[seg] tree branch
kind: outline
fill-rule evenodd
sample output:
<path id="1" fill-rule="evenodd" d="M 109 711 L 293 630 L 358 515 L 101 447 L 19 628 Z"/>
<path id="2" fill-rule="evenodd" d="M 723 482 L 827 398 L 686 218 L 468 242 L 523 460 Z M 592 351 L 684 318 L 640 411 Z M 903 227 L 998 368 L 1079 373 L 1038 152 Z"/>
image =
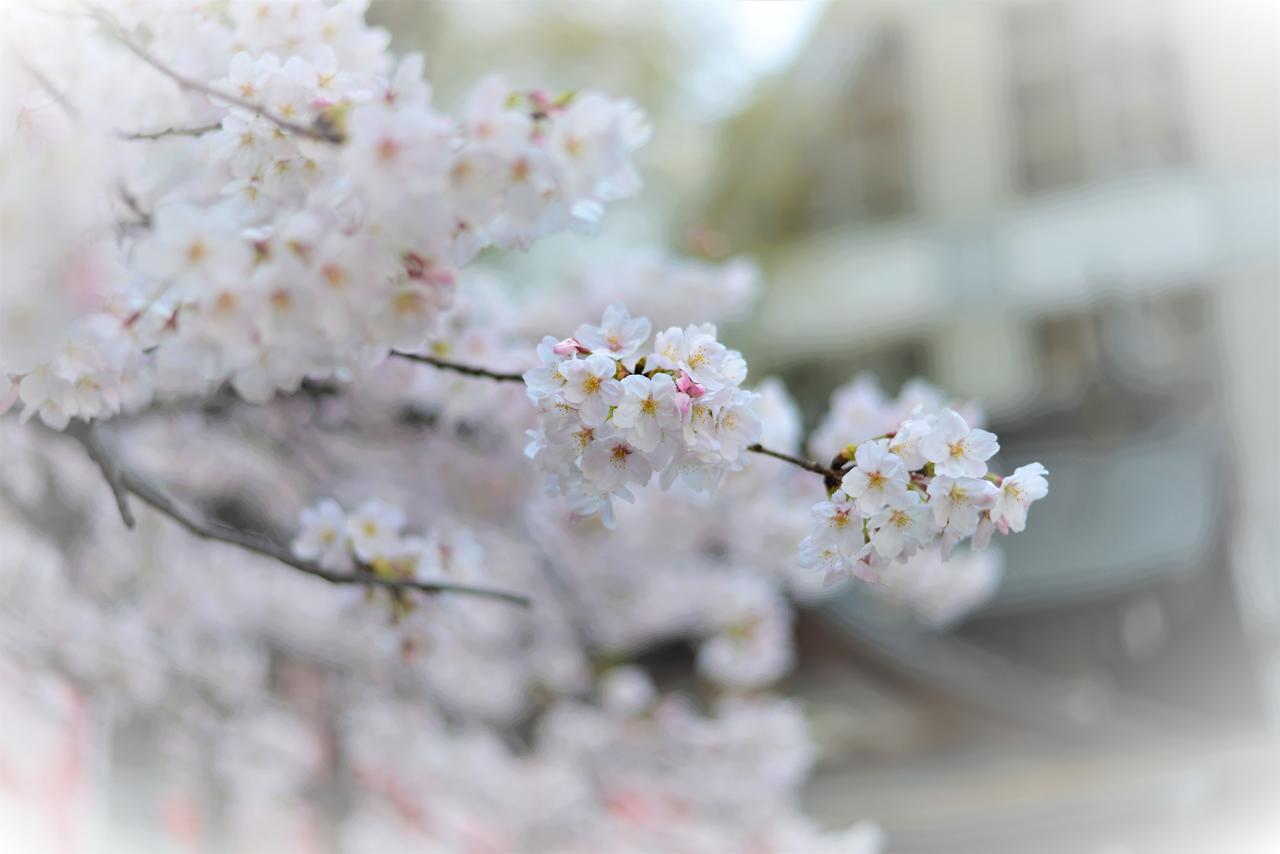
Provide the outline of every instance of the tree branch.
<path id="1" fill-rule="evenodd" d="M 810 472 L 821 475 L 825 478 L 833 479 L 837 481 L 841 480 L 842 474 L 834 469 L 825 467 L 818 463 L 781 452 L 772 450 L 758 443 L 747 446 L 748 451 L 772 457 L 789 463 Z"/>
<path id="2" fill-rule="evenodd" d="M 164 63 L 140 45 L 107 13 L 98 9 L 91 9 L 90 13 L 116 41 L 144 62 L 182 87 L 203 94 L 207 97 L 253 111 L 282 129 L 304 137 L 332 144 L 340 144 L 344 137 L 335 129 L 319 122 L 310 126 L 297 123 L 275 114 L 263 106 L 248 99 L 222 91 L 182 75 Z"/>
<path id="3" fill-rule="evenodd" d="M 47 76 L 23 57 L 19 57 L 18 61 L 21 66 L 70 118 L 74 120 L 78 118 L 78 111 L 66 96 L 52 82 Z"/>
<path id="4" fill-rule="evenodd" d="M 400 358 L 471 376 L 506 382 L 523 382 L 523 375 L 518 373 L 505 373 L 492 371 L 487 369 L 448 361 L 434 356 L 414 354 L 397 351 L 392 351 L 391 355 Z M 748 451 L 772 457 L 784 461 L 808 471 L 839 482 L 842 474 L 836 470 L 812 461 L 769 449 L 757 443 L 747 447 Z"/>
<path id="5" fill-rule="evenodd" d="M 104 478 L 112 493 L 122 520 L 126 527 L 133 530 L 136 521 L 128 502 L 129 489 L 126 484 L 118 460 L 105 443 L 96 423 L 74 420 L 66 427 L 66 432 L 81 443 L 90 459 L 100 468 Z"/>
<path id="6" fill-rule="evenodd" d="M 523 375 L 519 373 L 506 373 L 492 371 L 484 368 L 452 362 L 435 356 L 407 353 L 399 351 L 392 351 L 390 355 L 403 359 L 433 366 L 440 369 L 452 371 L 474 377 L 491 379 L 502 382 L 523 382 Z"/>
<path id="7" fill-rule="evenodd" d="M 126 525 L 133 528 L 133 517 L 126 500 L 126 494 L 131 494 L 157 511 L 173 520 L 192 534 L 204 539 L 226 543 L 277 561 L 304 573 L 337 585 L 359 585 L 379 588 L 394 592 L 416 591 L 428 594 L 453 593 L 496 599 L 527 607 L 531 604 L 528 597 L 503 590 L 454 583 L 385 578 L 368 571 L 346 573 L 329 570 L 311 562 L 298 559 L 287 549 L 267 537 L 248 531 L 205 521 L 188 511 L 144 477 L 128 468 L 102 439 L 95 423 L 74 422 L 65 432 L 80 443 L 99 466 L 112 489 Z"/>
<path id="8" fill-rule="evenodd" d="M 147 140 L 155 140 L 175 136 L 188 136 L 195 137 L 216 131 L 221 128 L 221 124 L 211 124 L 209 125 L 183 128 L 175 127 L 153 132 L 134 132 L 116 131 L 117 136 L 121 139 L 130 141 Z"/>

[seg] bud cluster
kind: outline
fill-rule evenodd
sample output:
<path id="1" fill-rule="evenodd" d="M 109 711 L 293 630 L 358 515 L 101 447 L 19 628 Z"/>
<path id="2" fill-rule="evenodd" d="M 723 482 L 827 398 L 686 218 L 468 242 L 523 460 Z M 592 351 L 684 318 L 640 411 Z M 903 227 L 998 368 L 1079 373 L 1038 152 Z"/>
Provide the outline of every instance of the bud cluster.
<path id="1" fill-rule="evenodd" d="M 542 365 L 524 374 L 528 394 L 539 410 L 539 428 L 530 432 L 531 442 L 525 451 L 549 477 L 549 493 L 566 496 L 577 515 L 601 514 L 606 526 L 613 527 L 612 498 L 634 499 L 629 487 L 646 485 L 656 473 L 664 490 L 679 477 L 698 492 L 716 489 L 726 471 L 740 467 L 746 447 L 758 441 L 762 426 L 753 406 L 756 395 L 740 388 L 748 370 L 742 355 L 718 342 L 713 324 L 670 327 L 656 335 L 651 349 L 646 347 L 652 326 L 647 318 L 632 318 L 620 304 L 607 307 L 600 325 L 580 325 L 574 336 L 560 341 L 548 335 L 537 348 Z"/>

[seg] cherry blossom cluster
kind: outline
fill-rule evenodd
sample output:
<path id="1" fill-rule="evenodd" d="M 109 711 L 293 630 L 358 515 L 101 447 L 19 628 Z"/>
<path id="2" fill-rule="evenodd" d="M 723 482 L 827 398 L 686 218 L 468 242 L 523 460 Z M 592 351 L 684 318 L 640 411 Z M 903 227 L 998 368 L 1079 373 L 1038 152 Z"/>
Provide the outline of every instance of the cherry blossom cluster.
<path id="1" fill-rule="evenodd" d="M 400 507 L 378 499 L 365 500 L 354 512 L 347 513 L 336 500 L 326 498 L 303 510 L 299 519 L 299 529 L 291 545 L 292 553 L 325 569 L 348 572 L 358 567 L 388 578 L 411 579 L 445 579 L 466 582 L 482 579 L 483 552 L 465 534 L 465 530 L 433 531 L 428 537 L 406 533 L 406 515 Z M 468 546 L 460 549 L 460 541 Z"/>
<path id="2" fill-rule="evenodd" d="M 31 242 L 23 229 L 4 230 L 7 281 L 0 314 L 19 318 L 38 347 L 7 347 L 0 355 L 0 407 L 21 400 L 24 419 L 38 413 L 51 427 L 138 407 L 155 395 L 201 394 L 228 380 L 244 398 L 258 402 L 309 377 L 344 376 L 395 349 L 422 350 L 440 309 L 451 301 L 456 272 L 485 247 L 520 248 L 567 228 L 590 228 L 608 202 L 636 193 L 640 185 L 630 155 L 649 136 L 645 118 L 633 104 L 589 91 L 554 96 L 489 77 L 477 84 L 457 116 L 433 105 L 420 56 L 409 55 L 392 66 L 385 32 L 363 23 L 363 1 L 291 3 L 107 3 L 65 15 L 12 12 L 23 41 L 3 69 L 12 89 L 3 92 L 6 206 L 25 207 L 29 196 L 56 200 L 55 228 Z M 124 96 L 98 92 L 107 78 L 131 81 Z M 40 301 L 67 305 L 62 313 L 30 308 Z M 100 164 L 84 182 L 81 161 Z"/>
<path id="3" fill-rule="evenodd" d="M 1000 448 L 995 434 L 970 426 L 957 411 L 947 408 L 931 414 L 918 410 L 891 433 L 849 445 L 836 457 L 841 476 L 827 500 L 814 505 L 815 528 L 800 546 L 801 564 L 824 570 L 829 584 L 851 575 L 875 581 L 888 562 L 909 560 L 920 550 L 937 545 L 946 559 L 958 544 L 971 538 L 974 549 L 984 549 L 996 529 L 1003 534 L 1024 531 L 1029 505 L 1047 495 L 1047 470 L 1039 463 L 1028 464 L 1003 477 L 988 471 L 988 462 Z"/>
<path id="4" fill-rule="evenodd" d="M 656 474 L 665 489 L 678 478 L 699 491 L 714 491 L 728 470 L 742 467 L 745 450 L 760 438 L 761 422 L 753 407 L 755 395 L 740 388 L 748 370 L 742 355 L 718 342 L 714 324 L 671 327 L 657 334 L 648 349 L 651 325 L 647 318 L 632 318 L 619 303 L 606 308 L 600 325 L 582 324 L 569 339 L 544 338 L 536 350 L 543 365 L 524 374 L 526 388 L 540 415 L 538 429 L 531 432 L 526 454 L 548 475 L 548 493 L 565 496 L 577 516 L 600 514 L 606 526 L 614 526 L 613 497 L 633 502 L 632 488 L 645 486 Z"/>
<path id="5" fill-rule="evenodd" d="M 434 104 L 420 57 L 391 58 L 387 33 L 364 22 L 365 1 L 103 0 L 56 11 L 0 6 L 0 412 L 17 403 L 52 426 L 142 409 L 121 432 L 132 455 L 194 505 L 261 513 L 270 530 L 290 524 L 275 513 L 333 493 L 302 512 L 290 554 L 327 571 L 396 580 L 497 581 L 534 599 L 530 610 L 463 596 L 414 597 L 415 608 L 370 609 L 364 585 L 334 587 L 226 543 L 204 543 L 145 507 L 129 532 L 103 496 L 102 472 L 70 444 L 0 420 L 8 462 L 0 471 L 0 673 L 18 684 L 70 687 L 68 704 L 105 733 L 144 720 L 157 736 L 144 798 L 162 790 L 166 828 L 176 847 L 298 850 L 329 842 L 346 850 L 629 850 L 873 852 L 879 844 L 871 827 L 826 834 L 801 814 L 797 796 L 815 756 L 800 705 L 770 692 L 795 665 L 792 600 L 829 595 L 795 560 L 818 481 L 802 466 L 800 412 L 776 379 L 745 391 L 746 362 L 709 325 L 666 326 L 686 317 L 722 320 L 746 308 L 757 282 L 746 262 L 715 265 L 642 250 L 562 277 L 567 286 L 524 292 L 476 277 L 472 261 L 483 248 L 522 249 L 557 231 L 590 227 L 606 205 L 639 189 L 630 157 L 649 132 L 634 105 L 587 91 L 554 95 L 484 78 L 455 115 Z M 1045 494 L 1044 467 L 1028 465 L 1003 479 L 986 471 L 996 441 L 922 383 L 890 402 L 865 380 L 839 393 L 810 450 L 842 471 L 801 554 L 832 577 L 876 575 L 873 591 L 937 625 L 954 621 L 992 591 L 999 567 L 991 551 L 940 561 L 960 540 L 1022 529 L 1029 504 Z M 563 340 L 544 338 L 523 389 L 399 361 L 370 372 L 393 349 L 502 369 L 527 366 L 539 331 L 603 309 L 604 318 Z M 337 395 L 280 398 L 273 406 L 146 413 L 153 398 L 204 394 L 226 382 L 254 403 L 307 378 L 358 378 Z M 669 640 L 692 645 L 701 703 L 656 684 L 628 659 Z M 537 407 L 528 466 L 513 441 L 532 419 L 525 391 Z M 573 511 L 536 499 L 545 474 Z M 407 506 L 435 520 L 421 537 L 406 528 Z M 595 512 L 611 527 L 616 513 L 626 520 L 614 533 L 573 522 Z M 783 457 L 743 462 L 757 441 Z"/>
<path id="6" fill-rule="evenodd" d="M 291 850 L 305 840 L 340 835 L 343 850 L 376 852 L 485 845 L 498 850 L 738 850 L 874 853 L 880 834 L 868 824 L 827 831 L 803 815 L 798 797 L 816 756 L 801 705 L 767 690 L 794 664 L 788 631 L 791 608 L 772 578 L 791 563 L 786 547 L 756 548 L 774 537 L 779 483 L 813 487 L 811 474 L 765 459 L 728 481 L 719 499 L 731 502 L 731 513 L 720 515 L 683 488 L 644 491 L 617 533 L 568 523 L 546 503 L 528 500 L 540 488 L 514 447 L 509 456 L 470 448 L 464 438 L 437 437 L 431 454 L 405 453 L 423 438 L 406 432 L 389 468 L 378 467 L 385 449 L 351 450 L 353 466 L 372 472 L 397 499 L 410 486 L 440 522 L 441 556 L 479 566 L 479 550 L 446 515 L 469 507 L 491 569 L 507 587 L 529 591 L 538 606 L 528 611 L 461 597 L 433 597 L 389 627 L 384 610 L 369 607 L 361 591 L 333 588 L 227 546 L 196 541 L 166 520 L 146 515 L 132 533 L 122 528 L 109 502 L 87 500 L 93 548 L 65 554 L 0 500 L 0 586 L 8 595 L 0 614 L 0 671 L 60 698 L 69 673 L 94 730 L 146 720 L 156 748 L 144 759 L 117 752 L 148 785 L 142 793 L 116 785 L 113 796 L 146 808 L 157 838 L 197 847 L 213 837 L 245 850 Z M 182 461 L 183 440 L 161 418 L 137 423 L 139 448 L 185 491 L 254 488 L 288 507 L 313 490 L 280 454 L 255 452 L 238 430 L 204 425 L 207 456 Z M 702 638 L 697 672 L 715 693 L 706 704 L 652 682 L 639 666 L 598 666 L 569 629 L 574 613 L 539 576 L 542 559 L 562 563 L 576 596 L 585 597 L 608 661 L 626 660 L 658 638 Z M 298 541 L 308 560 L 353 561 L 397 552 L 406 516 L 385 501 L 347 513 L 326 500 L 307 510 Z M 34 501 L 41 451 L 47 451 L 77 498 L 101 490 L 100 473 L 58 441 L 4 420 L 0 432 L 16 455 L 0 484 Z M 536 543 L 502 536 L 502 525 L 518 530 L 521 507 L 555 531 L 538 531 Z M 26 691 L 0 703 L 18 721 L 51 719 L 48 699 L 19 715 Z M 338 786 L 349 809 L 330 813 L 314 792 Z M 792 412 L 785 409 L 763 438 L 783 448 Z M 271 407 L 238 407 L 250 425 L 264 426 Z M 707 522 L 672 530 L 671 519 L 697 513 Z M 452 467 L 469 455 L 475 477 L 458 477 Z M 722 536 L 730 550 L 718 558 L 704 548 Z M 226 796 L 215 803 L 206 792 L 212 784 Z M 553 552 L 555 534 L 572 540 Z"/>

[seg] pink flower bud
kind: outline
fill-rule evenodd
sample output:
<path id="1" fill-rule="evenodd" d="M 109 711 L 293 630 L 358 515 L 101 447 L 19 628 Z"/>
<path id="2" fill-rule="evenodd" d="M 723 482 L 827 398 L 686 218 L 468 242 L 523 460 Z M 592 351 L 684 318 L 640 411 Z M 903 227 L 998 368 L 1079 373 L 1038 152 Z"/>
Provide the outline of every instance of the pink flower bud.
<path id="1" fill-rule="evenodd" d="M 554 345 L 552 349 L 553 353 L 560 356 L 571 356 L 577 353 L 589 353 L 590 351 L 582 345 L 576 338 L 571 337 L 565 339 Z"/>
<path id="2" fill-rule="evenodd" d="M 424 272 L 424 280 L 431 284 L 441 286 L 452 286 L 454 283 L 454 275 L 452 271 L 447 268 L 431 268 Z"/>
<path id="3" fill-rule="evenodd" d="M 692 402 L 692 398 L 687 394 L 683 392 L 677 392 L 674 397 L 678 408 L 681 414 L 688 414 L 691 408 Z"/>
<path id="4" fill-rule="evenodd" d="M 540 112 L 549 113 L 554 106 L 554 102 L 548 93 L 542 90 L 534 90 L 529 93 L 529 98 Z"/>
<path id="5" fill-rule="evenodd" d="M 685 373 L 681 371 L 677 379 L 675 384 L 678 390 L 691 398 L 701 398 L 705 393 L 705 388 L 701 385 L 695 382 Z"/>

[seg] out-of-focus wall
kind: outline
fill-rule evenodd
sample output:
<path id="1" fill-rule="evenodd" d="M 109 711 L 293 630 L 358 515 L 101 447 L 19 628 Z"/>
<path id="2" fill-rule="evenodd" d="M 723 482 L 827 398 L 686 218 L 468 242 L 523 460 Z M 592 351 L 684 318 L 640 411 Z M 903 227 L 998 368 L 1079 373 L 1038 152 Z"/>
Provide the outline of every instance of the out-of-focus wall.
<path id="1" fill-rule="evenodd" d="M 890 385 L 920 370 L 956 394 L 980 399 L 1013 446 L 1035 446 L 1094 478 L 1057 486 L 1058 522 L 1075 517 L 1054 543 L 1030 535 L 1012 557 L 1010 577 L 992 607 L 1001 613 L 1115 595 L 1169 573 L 1213 573 L 1228 560 L 1248 627 L 1261 650 L 1275 645 L 1280 585 L 1274 524 L 1280 508 L 1257 473 L 1278 468 L 1271 442 L 1278 421 L 1275 328 L 1280 315 L 1280 152 L 1276 6 L 1259 2 L 1029 0 L 958 4 L 831 3 L 790 69 L 764 86 L 759 100 L 728 124 L 719 178 L 708 191 L 706 219 L 763 259 L 769 289 L 754 319 L 740 331 L 754 370 L 780 371 L 816 413 L 830 387 L 865 365 Z M 1150 471 L 1177 471 L 1186 494 L 1168 495 Z M 1148 461 L 1130 479 L 1098 483 L 1141 455 Z M 1118 539 L 1089 543 L 1103 528 Z M 1131 525 L 1102 525 L 1125 515 Z"/>

